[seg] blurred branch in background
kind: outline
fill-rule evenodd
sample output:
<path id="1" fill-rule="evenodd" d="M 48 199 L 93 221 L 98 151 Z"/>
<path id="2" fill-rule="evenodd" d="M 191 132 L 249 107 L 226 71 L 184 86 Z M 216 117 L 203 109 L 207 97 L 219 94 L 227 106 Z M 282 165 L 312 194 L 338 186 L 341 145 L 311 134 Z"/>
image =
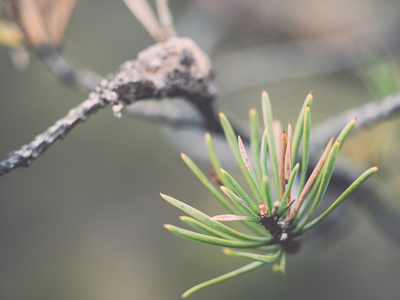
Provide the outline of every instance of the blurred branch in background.
<path id="1" fill-rule="evenodd" d="M 38 50 L 43 60 L 50 70 L 60 79 L 69 84 L 75 88 L 85 93 L 89 92 L 95 89 L 98 84 L 101 81 L 102 77 L 93 71 L 86 68 L 78 67 L 73 65 L 64 58 L 56 47 L 51 46 L 45 47 Z"/>
<path id="2" fill-rule="evenodd" d="M 397 115 L 400 110 L 400 93 L 396 93 L 388 96 L 381 100 L 368 103 L 356 108 L 348 110 L 317 125 L 315 129 L 312 133 L 312 140 L 310 148 L 310 153 L 313 153 L 329 140 L 328 135 L 336 135 L 345 124 L 355 117 L 357 117 L 357 121 L 354 130 L 371 126 L 380 121 L 386 120 Z"/>
<path id="3" fill-rule="evenodd" d="M 393 18 L 350 31 L 327 35 L 320 37 L 304 38 L 282 42 L 274 42 L 264 45 L 246 48 L 231 52 L 215 58 L 215 65 L 222 80 L 221 87 L 227 97 L 244 89 L 286 80 L 311 76 L 316 76 L 346 70 L 364 65 L 374 56 L 389 52 L 397 53 L 400 48 L 399 18 Z"/>
<path id="4" fill-rule="evenodd" d="M 199 1 L 193 0 L 178 24 L 178 29 L 190 28 L 200 45 L 206 47 L 207 51 L 213 53 L 214 66 L 218 75 L 221 100 L 229 99 L 239 92 L 267 86 L 274 83 L 307 77 L 315 78 L 341 71 L 350 71 L 370 64 L 370 61 L 388 53 L 398 53 L 400 48 L 398 14 L 394 8 L 390 11 L 385 11 L 384 18 L 376 17 L 385 10 L 372 4 L 364 5 L 360 11 L 360 0 L 344 4 L 342 0 L 334 4 L 311 0 L 307 0 L 301 4 L 280 5 L 273 0 L 264 2 L 256 1 Z M 248 38 L 249 43 L 243 42 L 244 46 L 225 49 L 221 52 L 221 41 L 225 42 L 233 33 L 238 31 Z M 207 28 L 203 32 L 194 28 Z M 385 94 L 374 99 L 382 99 Z M 197 26 L 190 23 L 196 22 Z"/>

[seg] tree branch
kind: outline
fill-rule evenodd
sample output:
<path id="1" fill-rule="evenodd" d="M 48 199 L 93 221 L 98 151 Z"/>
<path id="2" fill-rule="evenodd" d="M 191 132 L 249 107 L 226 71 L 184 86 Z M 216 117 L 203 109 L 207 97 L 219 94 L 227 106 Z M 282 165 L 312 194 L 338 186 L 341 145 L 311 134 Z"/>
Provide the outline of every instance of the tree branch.
<path id="1" fill-rule="evenodd" d="M 356 108 L 348 110 L 317 125 L 313 128 L 310 144 L 310 153 L 314 153 L 332 137 L 337 135 L 353 117 L 357 117 L 357 121 L 354 130 L 370 126 L 380 121 L 385 120 L 399 113 L 400 109 L 400 93 L 396 93 L 388 96 L 379 101 L 373 101 Z"/>
<path id="2" fill-rule="evenodd" d="M 390 52 L 397 53 L 400 46 L 399 23 L 397 18 L 390 18 L 364 27 L 322 37 L 305 38 L 277 43 L 270 43 L 263 45 L 236 50 L 214 59 L 214 64 L 222 80 L 221 89 L 225 91 L 224 98 L 241 90 L 284 80 L 289 80 L 309 76 L 314 76 L 332 73 L 347 69 L 360 67 L 380 53 L 384 54 Z"/>
<path id="3" fill-rule="evenodd" d="M 109 104 L 113 105 L 114 114 L 119 117 L 123 108 L 138 101 L 153 98 L 159 99 L 167 97 L 185 97 L 191 105 L 197 109 L 204 118 L 200 125 L 209 130 L 223 132 L 212 107 L 216 92 L 214 77 L 209 59 L 197 46 L 191 39 L 174 37 L 163 43 L 152 46 L 139 53 L 137 60 L 124 63 L 118 72 L 101 81 L 99 86 L 90 94 L 88 99 L 72 110 L 63 118 L 20 149 L 11 153 L 8 158 L 0 163 L 0 176 L 20 167 L 27 167 L 56 141 L 63 138 L 78 124 L 84 121 L 92 115 Z"/>
<path id="4" fill-rule="evenodd" d="M 59 51 L 55 46 L 51 45 L 47 45 L 47 46 L 38 50 L 39 54 L 40 54 L 42 59 L 50 70 L 59 78 L 63 80 L 74 87 L 84 92 L 90 92 L 94 90 L 102 78 L 102 77 L 94 72 L 89 70 L 76 67 L 71 64 L 63 58 Z"/>
<path id="5" fill-rule="evenodd" d="M 33 141 L 23 146 L 18 150 L 12 152 L 7 159 L 3 160 L 0 164 L 0 177 L 15 169 L 21 167 L 27 167 L 39 156 L 43 153 L 54 143 L 58 140 L 63 138 L 78 124 L 85 121 L 90 116 L 111 103 L 104 98 L 99 98 L 96 93 L 91 93 L 88 99 L 75 108 L 70 110 L 66 116 L 58 121 L 44 132 L 36 136 Z"/>

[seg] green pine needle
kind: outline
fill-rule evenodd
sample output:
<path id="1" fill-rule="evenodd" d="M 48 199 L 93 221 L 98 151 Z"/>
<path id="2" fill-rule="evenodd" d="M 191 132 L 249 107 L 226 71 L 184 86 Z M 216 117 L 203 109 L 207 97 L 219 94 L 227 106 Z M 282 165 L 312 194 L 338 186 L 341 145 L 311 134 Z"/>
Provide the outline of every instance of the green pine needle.
<path id="1" fill-rule="evenodd" d="M 223 250 L 224 254 L 232 256 L 247 258 L 253 260 L 265 263 L 270 263 L 274 262 L 278 259 L 282 252 L 282 251 L 283 250 L 279 249 L 273 254 L 269 255 L 262 255 L 246 252 L 240 252 L 229 249 L 225 249 Z"/>
<path id="2" fill-rule="evenodd" d="M 302 157 L 302 165 L 301 163 L 302 168 L 301 173 L 299 186 L 300 188 L 300 192 L 303 188 L 306 180 L 307 170 L 308 170 L 309 154 L 310 136 L 311 126 L 311 119 L 310 108 L 311 107 L 307 106 L 304 115 L 303 132 L 303 136 L 302 140 L 303 144 Z"/>
<path id="3" fill-rule="evenodd" d="M 167 224 L 163 226 L 173 233 L 179 236 L 193 241 L 214 245 L 226 247 L 243 248 L 252 248 L 261 246 L 266 243 L 262 241 L 242 241 L 231 239 L 225 239 L 198 233 L 177 227 L 178 226 Z"/>
<path id="4" fill-rule="evenodd" d="M 377 172 L 379 168 L 378 167 L 374 167 L 372 168 L 371 168 L 366 171 L 359 177 L 347 188 L 345 192 L 343 192 L 339 198 L 322 214 L 311 222 L 304 226 L 302 232 L 304 232 L 310 229 L 318 224 L 330 213 L 340 204 L 356 189 L 372 175 L 376 172 Z"/>
<path id="5" fill-rule="evenodd" d="M 273 118 L 271 105 L 269 97 L 266 91 L 262 91 L 262 107 L 264 123 L 265 128 L 267 132 L 266 136 L 269 150 L 273 173 L 275 185 L 275 190 L 277 194 L 279 191 L 279 178 L 278 163 L 277 154 L 274 135 L 273 124 Z"/>
<path id="6" fill-rule="evenodd" d="M 219 283 L 228 279 L 244 274 L 264 265 L 264 263 L 258 262 L 252 262 L 252 263 L 225 274 L 197 285 L 188 290 L 184 293 L 182 294 L 182 298 L 185 298 L 191 294 L 199 290 L 214 284 Z"/>
<path id="7" fill-rule="evenodd" d="M 304 117 L 305 111 L 307 107 L 311 107 L 313 100 L 313 95 L 311 91 L 307 96 L 300 111 L 295 127 L 295 129 L 293 135 L 292 163 L 292 167 L 294 167 L 295 163 L 297 160 L 298 150 L 300 143 L 302 135 L 303 130 L 303 126 L 302 125 L 304 121 Z"/>

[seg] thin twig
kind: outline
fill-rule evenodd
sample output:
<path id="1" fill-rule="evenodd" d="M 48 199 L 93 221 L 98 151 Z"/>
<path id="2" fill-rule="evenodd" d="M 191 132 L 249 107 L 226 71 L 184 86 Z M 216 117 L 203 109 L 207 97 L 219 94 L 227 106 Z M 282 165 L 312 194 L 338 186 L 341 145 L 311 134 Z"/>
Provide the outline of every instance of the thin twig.
<path id="1" fill-rule="evenodd" d="M 43 153 L 54 143 L 58 140 L 63 138 L 78 124 L 85 121 L 86 119 L 106 106 L 111 102 L 106 100 L 108 99 L 101 98 L 95 93 L 91 93 L 88 99 L 75 108 L 70 110 L 66 116 L 58 121 L 44 132 L 36 136 L 33 141 L 23 146 L 18 150 L 11 153 L 8 158 L 0 163 L 0 176 L 2 176 L 14 169 L 21 167 L 28 167 L 37 157 Z"/>
<path id="2" fill-rule="evenodd" d="M 370 126 L 380 121 L 388 119 L 396 115 L 400 112 L 400 93 L 396 93 L 388 96 L 379 101 L 374 101 L 353 109 L 348 110 L 315 126 L 311 135 L 310 148 L 310 155 L 314 154 L 320 147 L 328 141 L 331 136 L 336 135 L 344 128 L 349 121 L 355 117 L 357 117 L 357 122 L 353 130 Z"/>
<path id="3" fill-rule="evenodd" d="M 46 64 L 49 69 L 59 78 L 76 88 L 84 92 L 89 92 L 94 90 L 102 78 L 101 76 L 90 70 L 74 66 L 63 57 L 55 46 L 50 46 L 50 45 L 44 48 L 38 49 L 42 59 Z"/>
<path id="4" fill-rule="evenodd" d="M 0 177 L 14 169 L 27 166 L 50 147 L 53 143 L 67 135 L 77 124 L 82 122 L 95 113 L 109 104 L 113 104 L 114 113 L 118 116 L 123 108 L 140 100 L 169 97 L 185 97 L 200 113 L 203 117 L 202 125 L 196 124 L 211 131 L 222 132 L 222 128 L 213 112 L 212 103 L 216 93 L 214 78 L 210 63 L 207 56 L 202 52 L 192 40 L 185 38 L 179 38 L 175 37 L 162 44 L 157 44 L 139 53 L 137 60 L 126 62 L 119 71 L 103 80 L 87 100 L 72 110 L 65 116 L 44 132 L 36 137 L 32 142 L 25 145 L 19 150 L 12 152 L 8 158 L 0 163 Z"/>

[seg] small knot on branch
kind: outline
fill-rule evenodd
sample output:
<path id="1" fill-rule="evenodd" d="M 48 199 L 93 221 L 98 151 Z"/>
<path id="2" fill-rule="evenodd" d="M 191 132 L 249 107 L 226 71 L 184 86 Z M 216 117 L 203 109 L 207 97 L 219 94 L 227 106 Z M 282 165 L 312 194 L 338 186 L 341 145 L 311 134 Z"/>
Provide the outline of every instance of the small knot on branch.
<path id="1" fill-rule="evenodd" d="M 196 106 L 209 105 L 216 95 L 216 88 L 211 63 L 207 55 L 189 38 L 172 37 L 163 43 L 158 43 L 146 49 L 138 54 L 137 60 L 125 62 L 117 72 L 109 76 L 107 83 L 99 87 L 98 92 L 102 89 L 106 89 L 117 94 L 117 100 L 112 103 L 115 105 L 129 105 L 141 100 L 152 98 L 157 99 L 168 97 L 184 97 L 195 104 Z"/>

